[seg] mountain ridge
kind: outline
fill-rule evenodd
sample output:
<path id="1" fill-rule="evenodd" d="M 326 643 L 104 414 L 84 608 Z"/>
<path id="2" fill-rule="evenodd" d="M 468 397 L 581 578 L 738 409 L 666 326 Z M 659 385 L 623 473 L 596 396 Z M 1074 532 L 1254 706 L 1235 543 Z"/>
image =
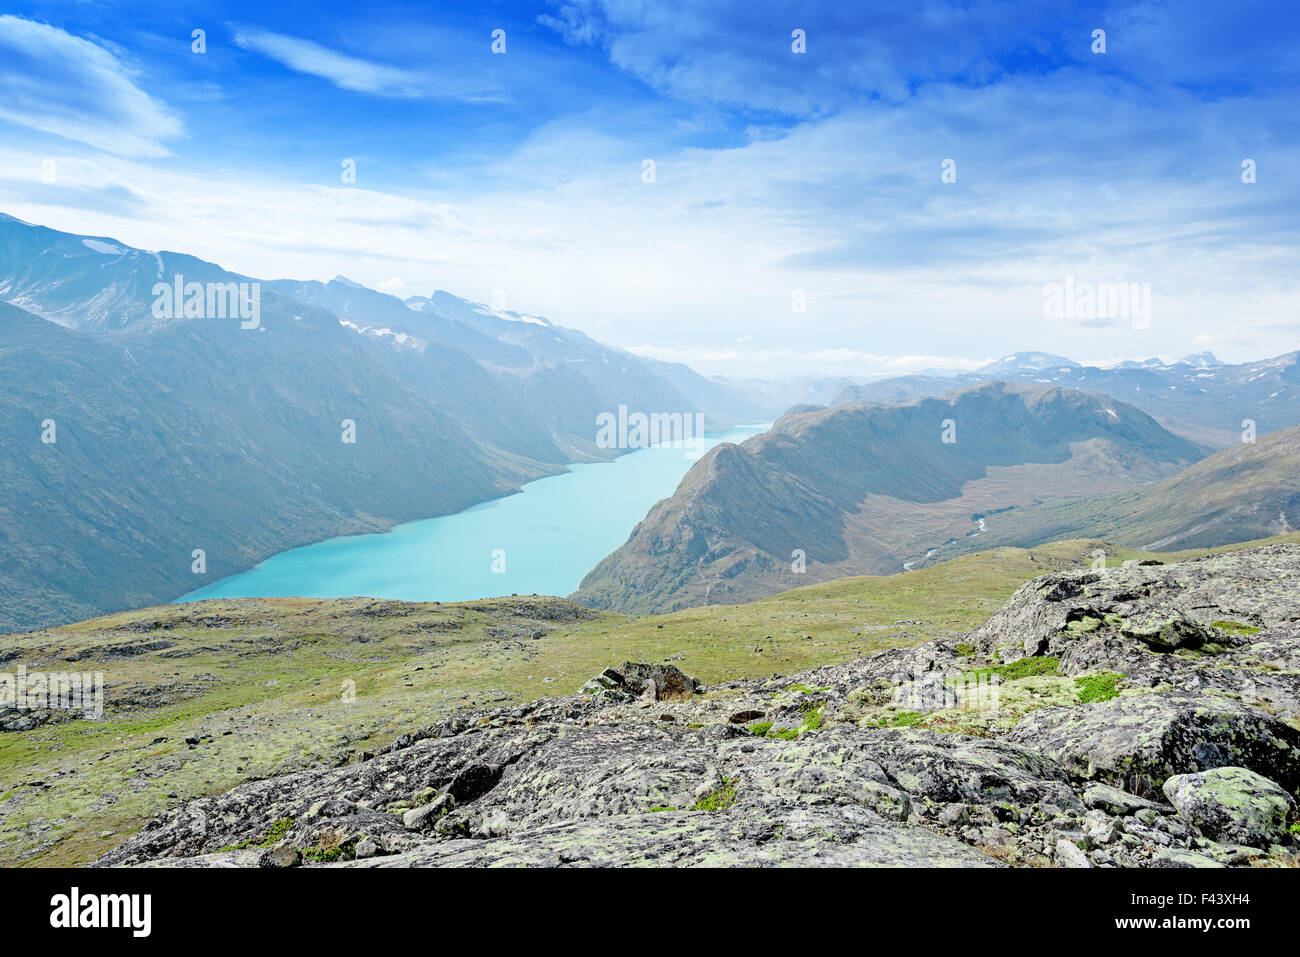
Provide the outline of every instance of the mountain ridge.
<path id="1" fill-rule="evenodd" d="M 750 408 L 745 398 L 686 370 L 660 376 L 655 365 L 556 326 L 516 323 L 552 336 L 545 355 L 442 316 L 422 315 L 395 298 L 345 282 L 309 284 L 254 280 L 184 254 L 136 250 L 115 240 L 60 232 L 5 216 L 0 222 L 0 369 L 0 449 L 4 456 L 0 514 L 10 519 L 0 534 L 7 570 L 0 586 L 0 633 L 176 597 L 291 547 L 346 534 L 385 530 L 400 522 L 446 514 L 516 491 L 525 482 L 563 470 L 571 462 L 609 460 L 627 450 L 597 445 L 597 415 L 625 403 L 651 411 L 703 412 L 717 425 Z M 179 272 L 190 283 L 258 282 L 260 315 L 250 329 L 238 319 L 153 315 L 153 285 L 173 282 Z M 511 361 L 479 361 L 470 352 L 492 348 Z M 409 332 L 372 333 L 389 320 L 409 323 Z M 204 553 L 201 575 L 190 572 L 196 550 Z M 45 443 L 40 423 L 57 425 Z"/>
<path id="2" fill-rule="evenodd" d="M 969 514 L 1037 500 L 1049 489 L 1060 498 L 1105 483 L 1121 487 L 1164 476 L 1203 457 L 1205 449 L 1168 432 L 1141 411 L 1105 396 L 1055 388 L 990 382 L 940 397 L 894 406 L 861 404 L 790 414 L 777 421 L 770 432 L 714 449 L 689 471 L 672 497 L 658 502 L 621 548 L 590 572 L 573 598 L 604 608 L 640 612 L 755 598 L 810 580 L 895 570 L 909 553 L 902 541 L 942 541 L 952 528 L 969 528 Z"/>

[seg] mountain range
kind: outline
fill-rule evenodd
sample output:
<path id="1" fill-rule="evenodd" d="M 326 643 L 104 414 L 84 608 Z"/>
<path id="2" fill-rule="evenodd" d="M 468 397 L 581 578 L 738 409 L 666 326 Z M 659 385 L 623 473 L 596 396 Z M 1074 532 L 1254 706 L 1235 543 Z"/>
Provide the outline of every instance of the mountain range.
<path id="1" fill-rule="evenodd" d="M 1139 409 L 1104 396 L 1061 388 L 990 382 L 937 398 L 920 399 L 897 405 L 860 404 L 790 412 L 765 433 L 740 443 L 719 445 L 692 467 L 672 497 L 657 504 L 622 547 L 590 572 L 573 598 L 599 607 L 637 612 L 746 600 L 816 581 L 853 574 L 895 572 L 907 558 L 956 537 L 978 533 L 983 517 L 1004 508 L 1125 488 L 1170 475 L 1204 457 L 1206 449 L 1167 430 Z"/>
<path id="2" fill-rule="evenodd" d="M 969 373 L 940 370 L 883 379 L 806 376 L 786 381 L 705 378 L 686 366 L 636 356 L 539 316 L 469 301 L 444 291 L 400 299 L 339 276 L 329 282 L 255 279 L 186 254 L 135 249 L 112 238 L 59 232 L 0 214 L 0 437 L 1 519 L 0 632 L 28 629 L 173 598 L 288 548 L 464 509 L 578 462 L 608 460 L 623 451 L 597 445 L 596 416 L 625 406 L 650 412 L 700 412 L 711 429 L 782 416 L 770 433 L 709 452 L 638 526 L 626 544 L 589 573 L 575 597 L 600 607 L 640 611 L 740 600 L 831 577 L 913 568 L 992 544 L 1029 544 L 1069 536 L 1103 536 L 1138 547 L 1205 546 L 1284 532 L 1295 525 L 1294 442 L 1282 430 L 1300 423 L 1300 352 L 1233 366 L 1208 353 L 1095 367 L 1043 352 L 1014 353 Z M 256 285 L 260 300 L 256 323 L 156 310 L 155 288 L 185 282 Z"/>
<path id="3" fill-rule="evenodd" d="M 521 483 L 563 470 L 568 462 L 613 458 L 620 451 L 596 446 L 596 415 L 625 405 L 650 411 L 702 412 L 712 427 L 762 419 L 768 410 L 741 393 L 679 366 L 640 358 L 539 318 L 497 311 L 442 293 L 409 304 L 340 278 L 329 283 L 261 282 L 185 254 L 136 250 L 111 238 L 68 234 L 0 215 L 0 455 L 3 576 L 0 580 L 0 633 L 168 600 L 290 547 L 458 510 L 517 490 Z M 255 328 L 243 328 L 238 318 L 159 318 L 153 288 L 179 276 L 187 283 L 260 282 L 260 315 Z M 195 575 L 196 549 L 202 551 L 205 574 Z"/>
<path id="4" fill-rule="evenodd" d="M 1211 353 L 1199 353 L 1168 364 L 1159 359 L 1122 363 L 1109 368 L 1082 365 L 1069 359 L 1040 352 L 1016 353 L 970 372 L 950 375 L 909 375 L 847 386 L 832 399 L 832 406 L 865 402 L 894 403 L 943 394 L 958 388 L 996 380 L 1069 388 L 1103 393 L 1142 409 L 1171 431 L 1204 445 L 1218 449 L 1240 443 L 1248 419 L 1258 435 L 1300 423 L 1300 350 L 1264 360 L 1233 365 L 1219 362 Z"/>

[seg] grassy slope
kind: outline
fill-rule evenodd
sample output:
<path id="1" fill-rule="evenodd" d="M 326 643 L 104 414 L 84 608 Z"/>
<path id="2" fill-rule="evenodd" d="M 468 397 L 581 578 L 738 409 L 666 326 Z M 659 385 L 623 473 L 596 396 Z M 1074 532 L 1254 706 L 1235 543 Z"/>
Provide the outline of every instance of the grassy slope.
<path id="1" fill-rule="evenodd" d="M 345 760 L 348 750 L 373 748 L 455 709 L 574 692 L 593 672 L 628 659 L 671 660 L 707 682 L 792 672 L 934 637 L 962 634 L 979 623 L 1026 579 L 1086 562 L 1099 542 L 1074 540 L 1030 549 L 996 549 L 903 575 L 851 578 L 809 586 L 745 605 L 704 607 L 639 619 L 596 611 L 553 598 L 506 598 L 456 604 L 413 604 L 365 599 L 243 599 L 150 608 L 3 640 L 3 670 L 100 670 L 107 681 L 105 721 L 78 720 L 0 736 L 0 864 L 54 865 L 86 862 L 115 845 L 165 805 L 289 770 Z M 163 639 L 173 647 L 104 661 L 104 647 Z M 343 681 L 355 681 L 356 702 L 339 700 Z M 69 663 L 67 656 L 93 649 L 91 658 Z M 1121 548 L 1115 558 L 1139 557 Z"/>

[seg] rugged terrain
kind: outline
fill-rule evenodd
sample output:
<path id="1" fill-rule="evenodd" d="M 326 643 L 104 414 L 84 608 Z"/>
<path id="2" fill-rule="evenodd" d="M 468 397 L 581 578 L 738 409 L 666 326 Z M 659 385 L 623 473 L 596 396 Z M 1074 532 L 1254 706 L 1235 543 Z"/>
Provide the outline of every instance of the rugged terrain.
<path id="1" fill-rule="evenodd" d="M 1300 776 L 1300 544 L 1283 542 L 1165 565 L 1153 560 L 1054 573 L 1025 583 L 996 614 L 964 637 L 924 642 L 784 677 L 701 683 L 670 665 L 632 662 L 603 671 L 573 695 L 460 713 L 404 734 L 378 753 L 345 767 L 301 771 L 183 803 L 156 818 L 98 863 L 214 866 L 611 865 L 1177 866 L 1296 865 Z"/>
<path id="2" fill-rule="evenodd" d="M 1126 488 L 1168 476 L 1204 457 L 1204 449 L 1165 430 L 1145 413 L 1107 397 L 1063 389 L 994 382 L 935 399 L 922 399 L 898 406 L 856 405 L 817 410 L 793 410 L 766 432 L 737 445 L 719 444 L 692 467 L 671 497 L 656 504 L 623 545 L 587 574 L 573 598 L 595 606 L 628 612 L 656 612 L 696 605 L 752 600 L 812 580 L 893 572 L 941 543 L 980 532 L 983 518 L 1008 508 Z"/>

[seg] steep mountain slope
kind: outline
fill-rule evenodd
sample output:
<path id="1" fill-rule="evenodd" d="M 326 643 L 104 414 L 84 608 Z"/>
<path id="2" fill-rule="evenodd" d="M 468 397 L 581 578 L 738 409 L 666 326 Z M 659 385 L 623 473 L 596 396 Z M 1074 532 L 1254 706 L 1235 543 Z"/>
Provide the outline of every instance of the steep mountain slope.
<path id="1" fill-rule="evenodd" d="M 623 450 L 596 447 L 596 416 L 624 405 L 649 412 L 707 412 L 716 425 L 731 423 L 678 390 L 698 379 L 702 401 L 731 403 L 731 393 L 690 373 L 660 376 L 652 364 L 541 320 L 526 322 L 485 314 L 473 325 L 447 314 L 416 311 L 397 299 L 341 279 L 328 283 L 259 282 L 260 319 L 245 329 L 239 319 L 156 315 L 154 284 L 257 282 L 189 256 L 134 250 L 112 239 L 67 234 L 0 215 L 0 418 L 3 573 L 0 577 L 0 633 L 175 597 L 287 548 L 342 534 L 380 530 L 398 522 L 451 512 L 513 491 L 526 481 L 562 470 L 566 462 L 613 458 Z M 483 309 L 441 293 L 445 311 L 470 314 Z M 190 574 L 193 550 L 206 552 L 206 573 Z M 55 442 L 41 442 L 44 421 L 55 421 Z M 356 444 L 343 441 L 345 420 L 355 423 Z M 541 332 L 541 338 L 509 335 L 515 326 Z"/>
<path id="2" fill-rule="evenodd" d="M 1107 495 L 1010 509 L 987 518 L 979 540 L 964 538 L 936 546 L 916 563 L 944 561 L 956 555 L 1000 545 L 1032 546 L 1042 542 L 1071 537 L 1098 537 L 1140 549 L 1200 548 L 1288 533 L 1300 527 L 1300 427 L 1276 431 L 1252 443 L 1224 450 L 1163 481 Z"/>
<path id="3" fill-rule="evenodd" d="M 0 303 L 0 380 L 6 387 L 0 406 L 0 554 L 0 631 L 10 631 L 169 598 L 252 565 L 278 550 L 341 534 L 380 530 L 396 522 L 453 511 L 516 489 L 520 483 L 559 470 L 482 443 L 367 354 L 332 315 L 266 297 L 260 332 L 242 331 L 234 321 L 200 320 L 156 328 L 122 341 L 88 337 Z M 191 573 L 193 549 L 206 552 L 206 574 Z M 343 420 L 356 422 L 356 444 L 343 442 Z M 41 441 L 46 421 L 53 421 L 53 443 Z"/>
<path id="4" fill-rule="evenodd" d="M 589 574 L 574 598 L 600 607 L 628 611 L 647 611 L 754 598 L 800 584 L 844 575 L 892 571 L 917 550 L 962 534 L 980 534 L 971 521 L 1001 508 L 1108 488 L 1124 487 L 1164 476 L 1201 458 L 1205 450 L 1168 432 L 1139 410 L 1104 397 L 1069 390 L 991 383 L 942 397 L 899 406 L 856 405 L 787 415 L 769 432 L 738 445 L 717 446 L 690 470 L 672 497 L 657 504 L 627 542 Z"/>
<path id="5" fill-rule="evenodd" d="M 834 405 L 864 402 L 898 402 L 945 393 L 955 388 L 996 380 L 1057 386 L 1107 394 L 1138 407 L 1174 433 L 1215 448 L 1226 448 L 1241 442 L 1244 420 L 1253 420 L 1258 435 L 1300 424 L 1300 351 L 1239 365 L 1225 365 L 1207 353 L 1189 356 L 1171 365 L 1156 359 L 1123 363 L 1113 368 L 1103 369 L 1040 353 L 1018 353 L 971 372 L 951 377 L 915 375 L 850 386 L 835 396 Z"/>
<path id="6" fill-rule="evenodd" d="M 342 326 L 383 352 L 411 385 L 459 417 L 476 435 L 521 454 L 556 463 L 612 458 L 620 452 L 597 447 L 595 417 L 624 405 L 643 412 L 705 413 L 707 428 L 726 429 L 740 421 L 764 421 L 764 407 L 739 390 L 702 378 L 687 368 L 643 359 L 537 317 L 496 311 L 440 291 L 430 299 L 401 300 L 339 277 L 331 281 L 255 280 L 185 254 L 137 250 L 110 238 L 81 236 L 35 226 L 0 213 L 0 300 L 87 334 L 108 335 L 136 332 L 176 322 L 153 316 L 154 284 L 182 274 L 187 283 L 257 282 L 260 290 L 333 312 Z"/>

